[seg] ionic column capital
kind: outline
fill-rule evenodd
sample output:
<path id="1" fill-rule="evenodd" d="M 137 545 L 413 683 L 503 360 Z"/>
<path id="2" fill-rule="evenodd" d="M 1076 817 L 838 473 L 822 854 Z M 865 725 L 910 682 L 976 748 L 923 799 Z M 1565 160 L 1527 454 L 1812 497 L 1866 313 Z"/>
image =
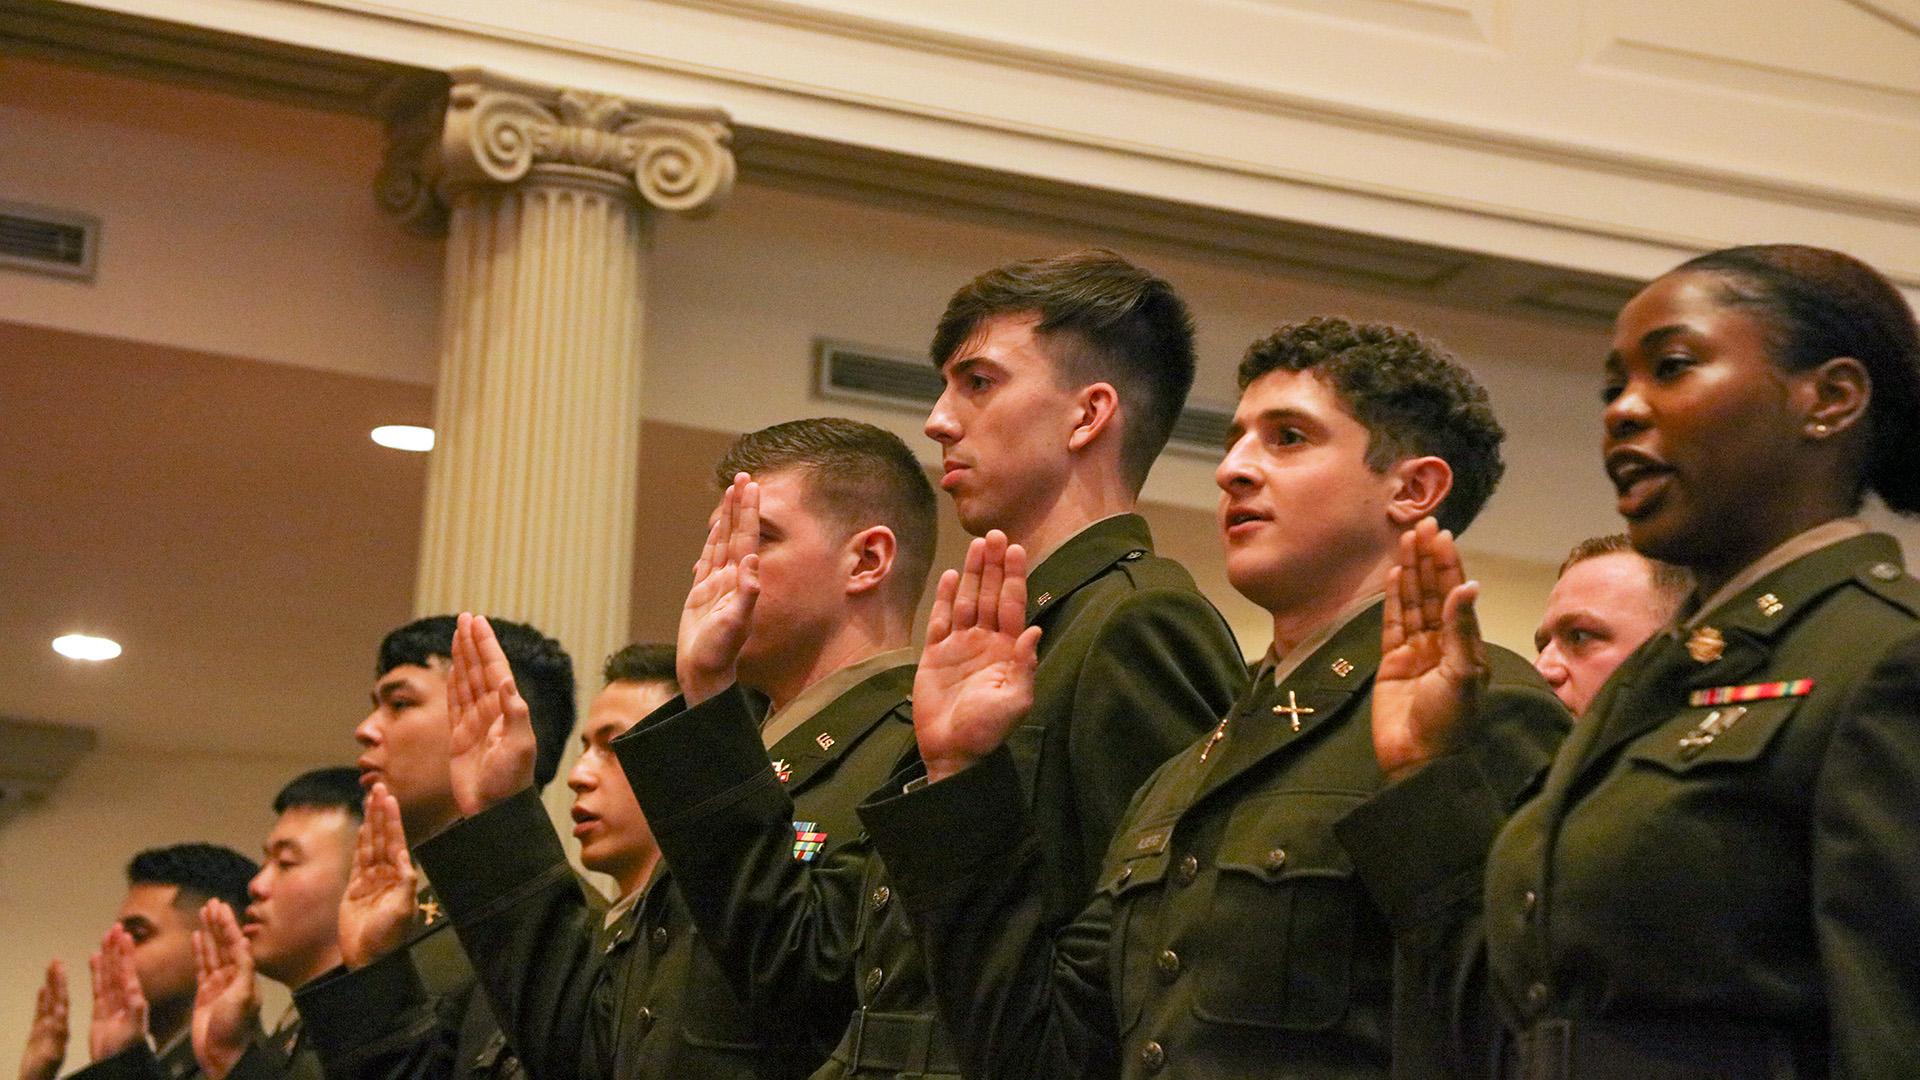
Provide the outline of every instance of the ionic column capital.
<path id="1" fill-rule="evenodd" d="M 714 108 L 632 102 L 619 97 L 538 85 L 480 69 L 457 69 L 445 95 L 420 98 L 398 109 L 390 122 L 388 150 L 376 187 L 381 204 L 422 232 L 444 232 L 447 208 L 461 190 L 544 182 L 602 187 L 661 210 L 700 216 L 717 208 L 730 191 L 736 174 L 728 116 Z"/>

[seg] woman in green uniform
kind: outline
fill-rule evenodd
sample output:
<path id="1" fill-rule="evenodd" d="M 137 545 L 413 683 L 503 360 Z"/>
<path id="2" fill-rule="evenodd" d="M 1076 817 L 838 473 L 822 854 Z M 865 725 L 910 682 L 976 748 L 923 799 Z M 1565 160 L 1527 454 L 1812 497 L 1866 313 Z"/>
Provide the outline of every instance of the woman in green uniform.
<path id="1" fill-rule="evenodd" d="M 1426 525 L 1404 548 L 1374 711 L 1376 751 L 1394 784 L 1343 822 L 1342 839 L 1394 920 L 1402 949 L 1420 957 L 1416 984 L 1464 1074 L 1528 1078 L 1920 1077 L 1920 591 L 1893 542 L 1854 517 L 1870 492 L 1895 511 L 1920 512 L 1920 345 L 1912 311 L 1892 285 L 1858 260 L 1823 249 L 1770 244 L 1700 256 L 1651 283 L 1620 312 L 1606 366 L 1603 457 L 1636 550 L 1693 571 L 1699 587 L 1675 628 L 1655 635 L 1616 672 L 1563 746 L 1532 799 L 1504 823 L 1466 755 L 1447 752 L 1472 720 L 1478 644 L 1471 601 L 1449 538 Z"/>

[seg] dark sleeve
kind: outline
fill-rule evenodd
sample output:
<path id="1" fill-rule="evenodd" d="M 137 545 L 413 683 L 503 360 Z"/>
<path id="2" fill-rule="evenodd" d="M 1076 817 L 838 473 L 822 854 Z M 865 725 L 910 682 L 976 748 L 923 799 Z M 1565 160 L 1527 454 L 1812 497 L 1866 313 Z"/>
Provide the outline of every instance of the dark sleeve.
<path id="1" fill-rule="evenodd" d="M 963 1074 L 974 1080 L 1037 1080 L 1118 1074 L 1118 1040 L 1105 964 L 1111 925 L 1110 897 L 1099 891 L 1085 911 L 1055 936 L 1046 924 L 1040 848 L 1025 811 L 1021 785 L 1011 757 L 1004 748 L 957 774 L 904 795 L 882 794 L 861 807 L 861 816 L 887 865 L 926 959 L 942 1015 L 958 1045 Z"/>
<path id="2" fill-rule="evenodd" d="M 1216 725 L 1248 685 L 1247 665 L 1222 617 L 1202 595 L 1189 588 L 1155 588 L 1131 595 L 1106 618 L 1089 652 L 1077 682 L 1072 709 L 1069 757 L 1080 829 L 1081 880 L 1091 882 L 1098 876 L 1109 842 L 1136 790 L 1158 767 Z"/>
<path id="3" fill-rule="evenodd" d="M 68 1076 L 68 1080 L 167 1080 L 167 1075 L 158 1058 L 143 1037 L 118 1054 L 93 1062 Z"/>
<path id="4" fill-rule="evenodd" d="M 1497 834 L 1525 796 L 1536 788 L 1572 721 L 1566 710 L 1529 668 L 1503 650 L 1494 657 L 1495 679 L 1481 702 L 1471 743 L 1460 752 L 1441 758 L 1362 803 L 1335 826 L 1336 835 L 1352 859 L 1357 875 L 1391 925 L 1395 936 L 1393 1006 L 1395 1075 L 1475 1075 L 1487 1068 L 1497 1030 L 1487 978 L 1483 913 L 1486 861 Z"/>
<path id="5" fill-rule="evenodd" d="M 810 863 L 794 859 L 794 804 L 771 768 L 749 700 L 735 687 L 690 709 L 677 699 L 612 743 L 695 923 L 761 1035 L 773 1045 L 792 1044 L 796 1025 L 812 1033 L 825 1050 L 838 1040 L 857 1004 L 853 989 L 857 923 L 871 845 L 858 839 L 841 842 Z"/>
<path id="6" fill-rule="evenodd" d="M 603 1030 L 592 1004 L 594 987 L 605 975 L 604 954 L 598 943 L 600 911 L 589 903 L 534 788 L 528 789 L 443 831 L 415 848 L 414 855 L 431 879 L 514 1052 L 533 1080 L 557 1080 L 597 1076 L 612 1059 L 612 1031 Z"/>
<path id="7" fill-rule="evenodd" d="M 1812 877 L 1815 924 L 1823 962 L 1832 1032 L 1833 1075 L 1847 1078 L 1911 1077 L 1920 1074 L 1920 965 L 1913 961 L 1914 942 L 1920 939 L 1920 638 L 1911 638 L 1891 650 L 1856 693 L 1838 721 L 1816 788 Z"/>
<path id="8" fill-rule="evenodd" d="M 430 993 L 412 961 L 410 945 L 359 969 L 336 968 L 301 987 L 294 996 L 307 1036 L 329 1080 L 439 1080 L 452 1075 L 458 1036 L 457 1018 L 465 1000 L 449 1001 Z"/>
<path id="9" fill-rule="evenodd" d="M 280 1080 L 290 1073 L 291 1058 L 257 1038 L 247 1049 L 229 1073 L 226 1080 Z"/>

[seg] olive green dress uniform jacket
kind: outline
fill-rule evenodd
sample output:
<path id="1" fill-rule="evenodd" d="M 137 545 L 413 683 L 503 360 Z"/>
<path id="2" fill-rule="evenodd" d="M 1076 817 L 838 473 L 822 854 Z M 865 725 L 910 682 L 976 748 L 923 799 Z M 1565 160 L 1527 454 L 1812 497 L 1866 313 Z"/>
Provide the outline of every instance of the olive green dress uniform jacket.
<path id="1" fill-rule="evenodd" d="M 871 930 L 887 908 L 889 894 L 854 812 L 859 801 L 914 759 L 910 696 L 915 668 L 907 664 L 876 673 L 831 702 L 769 750 L 763 749 L 757 719 L 737 687 L 689 709 L 678 698 L 613 743 L 696 923 L 756 1022 L 769 1030 L 806 1033 L 817 1042 L 818 1075 L 847 1076 L 864 1049 L 864 1071 L 924 1075 L 955 1070 L 941 1043 L 911 1037 L 928 1030 L 930 992 L 909 937 L 897 938 L 907 949 L 877 949 Z M 847 1046 L 836 1060 L 826 1055 L 840 1043 L 857 1008 L 871 1025 L 866 1046 Z M 896 1045 L 880 1046 L 894 1032 L 906 1033 Z M 800 838 L 803 831 L 817 836 L 818 850 Z"/>
<path id="2" fill-rule="evenodd" d="M 1920 685 L 1920 584 L 1900 571 L 1895 542 L 1871 533 L 1816 550 L 1772 573 L 1703 617 L 1724 639 L 1723 649 L 1659 633 L 1620 667 L 1567 742 L 1537 794 L 1501 828 L 1471 767 L 1443 759 L 1388 791 L 1349 820 L 1345 838 L 1398 925 L 1404 949 L 1423 956 L 1431 1007 L 1452 1021 L 1457 1054 L 1510 1077 L 1643 1080 L 1920 1076 Z M 1708 691 L 1805 680 L 1811 688 L 1770 688 L 1745 701 L 1710 704 Z"/>
<path id="3" fill-rule="evenodd" d="M 1135 514 L 1094 522 L 1047 557 L 1029 576 L 1027 620 L 1043 628 L 1034 707 L 1010 740 L 1023 800 L 1047 831 L 1047 870 L 1039 880 L 1049 911 L 1076 910 L 1090 890 L 1099 855 L 1133 791 L 1158 764 L 1211 725 L 1246 683 L 1246 669 L 1229 629 L 1178 564 L 1154 555 L 1148 526 Z M 756 876 L 751 859 L 739 857 L 715 920 L 714 933 L 742 943 L 729 964 L 750 964 L 751 994 L 796 1023 L 845 1029 L 818 1078 L 953 1075 L 958 1069 L 953 1042 L 941 1023 L 917 944 L 893 897 L 889 874 L 864 835 L 857 835 L 800 880 L 788 872 L 769 880 Z M 772 824 L 784 818 L 761 763 L 740 804 L 764 845 L 773 843 Z M 629 766 L 630 777 L 646 806 L 670 777 L 649 778 Z M 687 846 L 713 823 L 688 821 Z M 743 727 L 734 722 L 739 761 L 747 761 Z M 919 766 L 909 740 L 903 765 Z M 704 852 L 693 857 L 728 860 L 727 853 Z"/>
<path id="4" fill-rule="evenodd" d="M 1264 677 L 1233 707 L 1218 739 L 1201 739 L 1170 761 L 1139 791 L 1109 849 L 1095 896 L 1078 918 L 1053 937 L 1034 890 L 1040 840 L 1023 813 L 1007 755 L 998 753 L 942 783 L 862 807 L 925 949 L 948 1021 L 960 1035 L 967 1075 L 977 1080 L 1059 1077 L 1386 1077 L 1396 1022 L 1394 940 L 1331 831 L 1334 822 L 1382 786 L 1369 725 L 1372 677 L 1380 659 L 1381 608 L 1377 604 L 1348 622 L 1278 685 Z M 1474 752 L 1518 794 L 1547 761 L 1569 722 L 1564 710 L 1529 665 L 1504 650 L 1493 650 L 1494 678 L 1486 698 L 1486 730 Z M 1430 1076 L 1431 1070 L 1403 1066 L 1397 1075 Z"/>
<path id="5" fill-rule="evenodd" d="M 667 869 L 658 869 L 631 910 L 606 929 L 604 904 L 575 874 L 534 788 L 530 788 L 448 828 L 416 848 L 416 857 L 437 884 L 462 944 L 533 1080 L 631 1080 L 635 1078 L 749 1080 L 805 1075 L 785 1066 L 791 1049 L 759 1041 L 696 932 Z"/>
<path id="6" fill-rule="evenodd" d="M 205 1076 L 195 1056 L 190 1039 L 182 1039 L 162 1057 L 143 1039 L 118 1054 L 92 1063 L 70 1075 L 68 1080 L 199 1080 Z M 320 1080 L 317 1061 L 309 1052 L 306 1070 L 297 1074 L 285 1071 L 288 1065 L 284 1055 L 274 1056 L 264 1034 L 256 1033 L 253 1042 L 229 1076 L 240 1080 L 297 1075 L 300 1080 Z"/>
<path id="7" fill-rule="evenodd" d="M 328 1080 L 519 1080 L 526 1076 L 478 986 L 475 975 L 431 888 L 423 891 L 409 944 L 357 970 L 338 968 L 306 983 L 293 994 L 302 1023 L 302 1041 L 317 1054 Z"/>

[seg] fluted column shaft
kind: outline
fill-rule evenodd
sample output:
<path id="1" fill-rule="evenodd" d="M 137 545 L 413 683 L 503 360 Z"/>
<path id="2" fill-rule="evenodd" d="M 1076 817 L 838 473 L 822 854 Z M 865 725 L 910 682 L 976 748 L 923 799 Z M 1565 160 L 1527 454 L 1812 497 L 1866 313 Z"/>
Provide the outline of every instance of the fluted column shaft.
<path id="1" fill-rule="evenodd" d="M 713 208 L 730 188 L 734 169 L 725 117 L 714 110 L 642 105 L 615 98 L 533 85 L 479 70 L 454 71 L 451 88 L 397 117 L 378 192 L 384 204 L 422 231 L 445 231 L 447 242 L 435 425 L 415 600 L 420 615 L 472 610 L 528 622 L 561 641 L 574 658 L 582 712 L 608 654 L 626 642 L 630 624 L 649 214 L 659 209 L 697 213 Z M 550 808 L 564 809 L 567 791 L 558 784 L 547 793 Z"/>

